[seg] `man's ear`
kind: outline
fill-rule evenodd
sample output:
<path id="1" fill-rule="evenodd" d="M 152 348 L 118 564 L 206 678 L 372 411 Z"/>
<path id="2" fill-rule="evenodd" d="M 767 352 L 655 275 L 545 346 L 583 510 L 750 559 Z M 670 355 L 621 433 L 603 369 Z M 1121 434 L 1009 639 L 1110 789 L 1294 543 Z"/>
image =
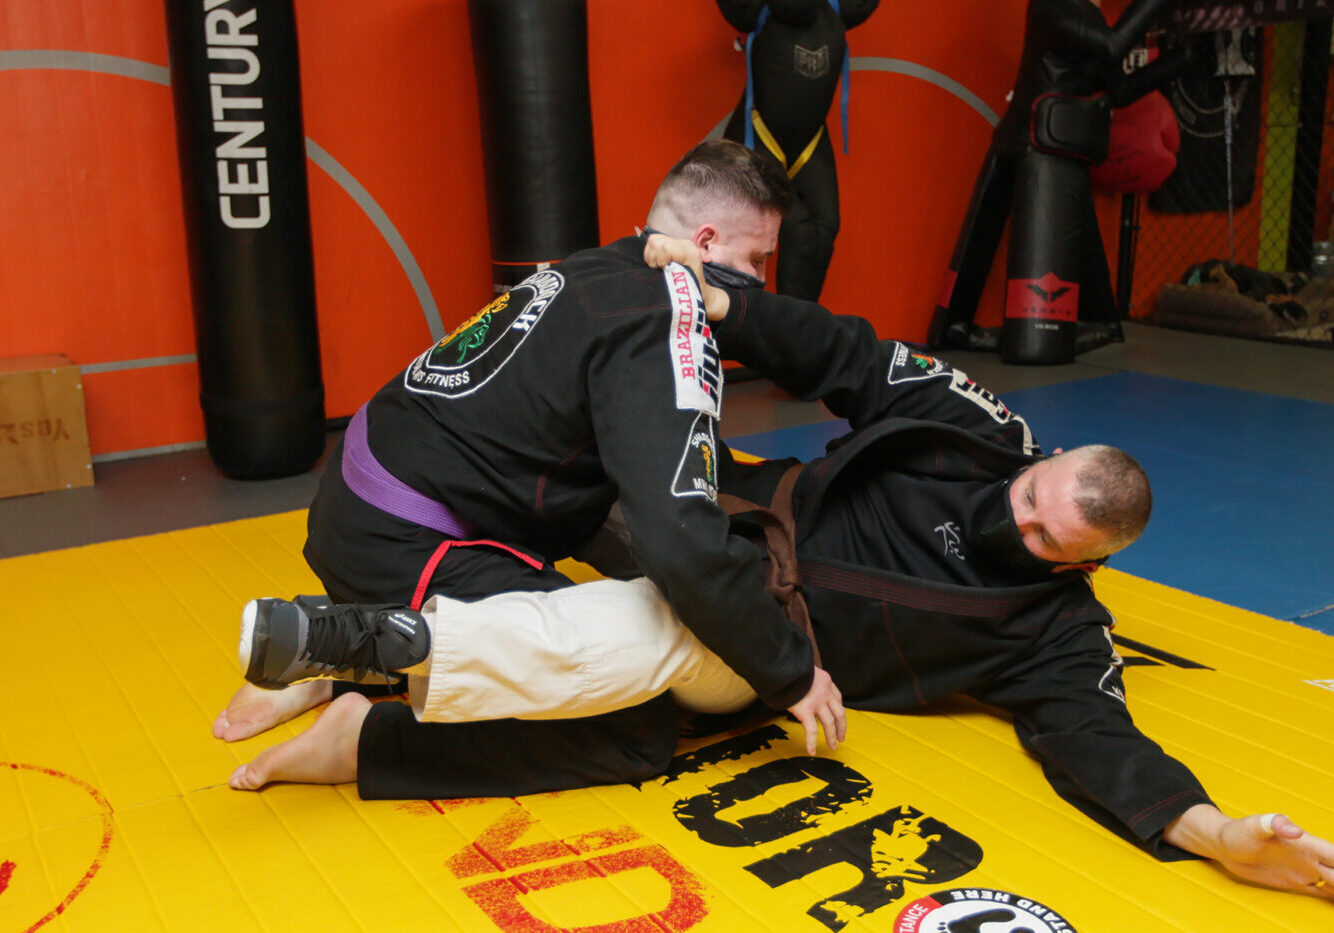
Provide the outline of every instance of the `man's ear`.
<path id="1" fill-rule="evenodd" d="M 719 234 L 718 228 L 712 224 L 701 224 L 694 232 L 691 238 L 692 241 L 700 251 L 701 259 L 706 262 L 711 261 L 711 247 L 717 241 Z"/>

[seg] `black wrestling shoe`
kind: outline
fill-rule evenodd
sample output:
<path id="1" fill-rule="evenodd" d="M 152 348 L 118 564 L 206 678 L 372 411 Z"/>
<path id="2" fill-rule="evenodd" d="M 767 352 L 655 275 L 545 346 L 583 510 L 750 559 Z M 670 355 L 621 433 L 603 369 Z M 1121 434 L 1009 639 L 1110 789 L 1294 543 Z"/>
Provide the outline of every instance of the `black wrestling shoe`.
<path id="1" fill-rule="evenodd" d="M 419 664 L 427 658 L 430 648 L 430 633 L 422 615 L 399 605 L 334 605 L 325 596 L 299 596 L 292 601 L 267 597 L 249 602 L 243 610 L 238 656 L 246 681 L 263 688 L 277 689 L 300 681 L 319 677 L 360 681 L 377 671 L 384 675 Z"/>

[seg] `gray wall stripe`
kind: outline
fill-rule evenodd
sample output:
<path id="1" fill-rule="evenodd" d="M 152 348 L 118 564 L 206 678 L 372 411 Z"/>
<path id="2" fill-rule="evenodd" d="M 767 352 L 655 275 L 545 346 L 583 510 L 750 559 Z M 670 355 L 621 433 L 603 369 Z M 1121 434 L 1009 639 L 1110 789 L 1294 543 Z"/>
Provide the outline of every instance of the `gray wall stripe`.
<path id="1" fill-rule="evenodd" d="M 120 451 L 95 455 L 90 459 L 93 464 L 105 463 L 156 455 L 205 448 L 207 444 L 203 441 L 199 441 Z"/>
<path id="2" fill-rule="evenodd" d="M 368 217 L 394 254 L 415 292 L 433 340 L 444 337 L 444 329 L 437 306 L 424 275 L 407 244 L 388 215 L 363 185 L 327 151 L 308 137 L 305 142 L 307 156 L 344 190 Z M 86 52 L 60 50 L 0 50 L 0 70 L 41 69 L 81 70 L 138 79 L 165 86 L 170 86 L 170 73 L 167 67 L 122 57 Z M 937 71 L 906 60 L 877 57 L 852 57 L 852 70 L 881 71 L 914 77 L 939 87 L 968 104 L 994 127 L 999 117 L 986 103 L 960 83 Z M 83 373 L 98 373 L 191 362 L 196 358 L 191 354 L 95 364 L 80 367 Z M 727 116 L 709 133 L 710 138 L 720 136 Z"/>
<path id="3" fill-rule="evenodd" d="M 392 250 L 416 294 L 433 340 L 439 340 L 445 333 L 437 307 L 424 275 L 407 244 L 386 213 L 355 177 L 325 150 L 307 136 L 305 141 L 307 156 L 342 188 L 363 211 Z M 0 50 L 0 70 L 43 69 L 80 70 L 138 79 L 170 87 L 170 73 L 167 67 L 122 57 L 84 52 L 57 50 Z M 80 367 L 85 372 L 100 372 L 154 365 L 169 365 L 182 360 L 176 357 L 161 357 L 160 362 L 128 361 L 93 365 L 100 368 Z"/>
<path id="4" fill-rule="evenodd" d="M 172 356 L 166 356 L 99 363 L 78 366 L 82 374 L 94 374 L 152 367 L 196 363 L 196 354 L 183 354 Z"/>
<path id="5" fill-rule="evenodd" d="M 962 84 L 937 71 L 910 61 L 880 57 L 851 57 L 850 66 L 851 71 L 880 71 L 914 77 L 941 88 L 961 100 L 981 115 L 993 128 L 998 123 L 999 117 L 983 100 Z M 704 139 L 721 138 L 733 111 L 729 111 L 713 128 Z"/>
<path id="6" fill-rule="evenodd" d="M 901 74 L 919 79 L 937 86 L 963 101 L 975 110 L 993 127 L 999 122 L 999 117 L 983 100 L 962 84 L 944 74 L 916 63 L 904 60 L 880 57 L 852 57 L 851 62 L 851 70 L 880 71 Z"/>
<path id="7" fill-rule="evenodd" d="M 170 84 L 168 67 L 116 56 L 78 51 L 56 50 L 0 50 L 0 70 L 41 69 L 78 70 L 102 73 L 143 80 L 166 86 Z"/>
<path id="8" fill-rule="evenodd" d="M 437 307 L 425 278 L 409 247 L 387 214 L 364 187 L 331 155 L 311 139 L 306 137 L 306 152 L 309 158 L 322 169 L 353 199 L 375 226 L 391 249 L 416 293 L 433 340 L 439 341 L 445 333 Z"/>

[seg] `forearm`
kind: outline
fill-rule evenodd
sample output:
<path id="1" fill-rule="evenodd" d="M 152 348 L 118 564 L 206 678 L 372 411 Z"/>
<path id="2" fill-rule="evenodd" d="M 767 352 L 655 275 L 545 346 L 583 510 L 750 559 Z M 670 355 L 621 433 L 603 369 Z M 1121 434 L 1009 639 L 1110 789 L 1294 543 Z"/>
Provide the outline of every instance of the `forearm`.
<path id="1" fill-rule="evenodd" d="M 1231 820 L 1215 806 L 1207 803 L 1199 803 L 1190 807 L 1167 825 L 1163 832 L 1163 840 L 1179 848 L 1208 859 L 1217 860 L 1222 856 L 1221 830 Z"/>
<path id="2" fill-rule="evenodd" d="M 820 399 L 833 414 L 847 418 L 856 426 L 884 413 L 888 406 L 883 383 L 888 357 L 869 321 L 855 316 L 834 315 L 817 304 L 753 289 L 731 295 L 731 311 L 715 330 L 723 356 L 740 362 L 793 395 L 809 400 Z"/>
<path id="3" fill-rule="evenodd" d="M 1188 808 L 1169 824 L 1162 835 L 1174 845 L 1216 862 L 1223 868 L 1239 878 L 1267 886 L 1332 898 L 1334 894 L 1329 884 L 1334 878 L 1334 845 L 1306 831 L 1286 816 L 1276 813 L 1230 818 L 1211 805 L 1201 804 Z"/>

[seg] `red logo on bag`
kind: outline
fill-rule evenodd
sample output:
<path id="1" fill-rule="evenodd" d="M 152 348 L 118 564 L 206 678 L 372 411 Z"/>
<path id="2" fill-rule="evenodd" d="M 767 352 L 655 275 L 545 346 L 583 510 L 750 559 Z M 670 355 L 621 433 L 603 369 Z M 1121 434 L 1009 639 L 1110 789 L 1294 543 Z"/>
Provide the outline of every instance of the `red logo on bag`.
<path id="1" fill-rule="evenodd" d="M 1038 279 L 1008 279 L 1005 312 L 1006 318 L 1026 318 L 1074 322 L 1078 319 L 1079 283 L 1062 280 L 1053 273 L 1048 273 Z"/>

